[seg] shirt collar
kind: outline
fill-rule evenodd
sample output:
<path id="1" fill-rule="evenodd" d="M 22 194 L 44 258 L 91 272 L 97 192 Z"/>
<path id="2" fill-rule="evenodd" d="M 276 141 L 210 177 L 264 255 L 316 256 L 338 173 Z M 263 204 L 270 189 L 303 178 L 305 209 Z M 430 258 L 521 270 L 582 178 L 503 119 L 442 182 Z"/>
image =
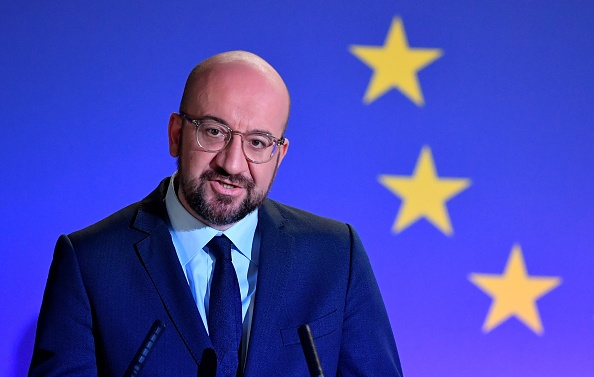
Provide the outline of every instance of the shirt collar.
<path id="1" fill-rule="evenodd" d="M 172 175 L 165 199 L 165 203 L 172 229 L 176 234 L 183 247 L 178 253 L 182 265 L 188 263 L 215 235 L 225 234 L 233 243 L 235 249 L 249 260 L 253 262 L 252 255 L 252 247 L 254 236 L 258 221 L 258 209 L 253 211 L 228 229 L 222 232 L 208 226 L 190 214 L 180 202 L 175 192 L 174 181 L 177 176 L 177 172 Z"/>

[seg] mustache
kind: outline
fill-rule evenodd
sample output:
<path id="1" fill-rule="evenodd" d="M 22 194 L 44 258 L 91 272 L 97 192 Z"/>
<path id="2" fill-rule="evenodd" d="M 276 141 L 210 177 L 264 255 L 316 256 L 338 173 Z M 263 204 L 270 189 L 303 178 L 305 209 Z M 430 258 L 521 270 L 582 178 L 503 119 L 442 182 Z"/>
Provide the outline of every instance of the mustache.
<path id="1" fill-rule="evenodd" d="M 248 189 L 252 189 L 256 186 L 253 180 L 244 176 L 240 174 L 230 174 L 225 171 L 221 169 L 209 169 L 201 174 L 200 179 L 203 183 L 210 180 L 225 180 L 235 185 L 243 187 Z"/>

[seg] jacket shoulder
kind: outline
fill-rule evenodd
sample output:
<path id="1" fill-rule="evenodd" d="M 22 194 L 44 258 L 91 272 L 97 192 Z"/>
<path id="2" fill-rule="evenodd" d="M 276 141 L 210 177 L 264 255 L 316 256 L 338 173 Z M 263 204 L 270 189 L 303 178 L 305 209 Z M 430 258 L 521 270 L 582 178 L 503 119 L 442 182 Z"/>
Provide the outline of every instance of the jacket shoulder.
<path id="1" fill-rule="evenodd" d="M 271 218 L 274 223 L 288 233 L 291 234 L 324 236 L 337 237 L 348 237 L 353 230 L 351 226 L 343 222 L 333 219 L 314 214 L 304 210 L 280 203 L 271 199 L 267 199 L 263 207 L 265 214 Z"/>
<path id="2" fill-rule="evenodd" d="M 119 210 L 105 218 L 93 224 L 82 229 L 69 234 L 68 236 L 74 244 L 80 247 L 87 246 L 111 244 L 116 244 L 125 240 L 128 241 L 133 234 L 142 235 L 147 234 L 141 230 L 167 224 L 167 216 L 165 206 L 163 199 L 166 192 L 168 180 L 163 180 L 157 188 L 142 200 L 131 204 Z"/>

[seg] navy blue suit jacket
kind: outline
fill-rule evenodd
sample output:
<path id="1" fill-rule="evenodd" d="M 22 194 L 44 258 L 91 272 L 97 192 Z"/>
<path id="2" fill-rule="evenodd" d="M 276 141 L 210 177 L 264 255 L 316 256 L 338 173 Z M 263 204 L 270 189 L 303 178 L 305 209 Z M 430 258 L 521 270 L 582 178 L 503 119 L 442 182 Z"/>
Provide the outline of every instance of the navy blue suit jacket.
<path id="1" fill-rule="evenodd" d="M 167 214 L 163 200 L 168 183 L 167 178 L 146 198 L 85 229 L 59 238 L 50 270 L 39 318 L 30 375 L 108 375 L 121 376 L 155 320 L 160 319 L 166 326 L 141 372 L 141 376 L 197 376 L 205 350 L 212 347 L 176 254 L 167 225 Z M 296 329 L 303 324 L 309 324 L 314 336 L 319 356 L 326 376 L 401 376 L 400 363 L 386 311 L 366 253 L 356 233 L 349 225 L 316 216 L 267 199 L 260 209 L 258 226 L 261 233 L 260 261 L 248 355 L 244 370 L 244 376 L 308 376 L 307 368 Z"/>

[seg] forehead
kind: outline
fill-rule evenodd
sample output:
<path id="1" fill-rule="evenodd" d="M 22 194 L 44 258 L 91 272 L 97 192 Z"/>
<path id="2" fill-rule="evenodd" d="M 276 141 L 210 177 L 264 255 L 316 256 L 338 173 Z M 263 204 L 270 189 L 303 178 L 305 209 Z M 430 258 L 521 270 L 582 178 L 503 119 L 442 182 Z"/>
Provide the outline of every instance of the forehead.
<path id="1" fill-rule="evenodd" d="M 241 62 L 232 62 L 214 66 L 203 73 L 197 80 L 193 92 L 193 96 L 188 109 L 192 115 L 201 116 L 213 116 L 221 119 L 231 127 L 239 131 L 261 130 L 279 136 L 283 131 L 287 121 L 289 109 L 289 98 L 287 90 L 282 80 L 275 71 L 269 71 Z"/>

